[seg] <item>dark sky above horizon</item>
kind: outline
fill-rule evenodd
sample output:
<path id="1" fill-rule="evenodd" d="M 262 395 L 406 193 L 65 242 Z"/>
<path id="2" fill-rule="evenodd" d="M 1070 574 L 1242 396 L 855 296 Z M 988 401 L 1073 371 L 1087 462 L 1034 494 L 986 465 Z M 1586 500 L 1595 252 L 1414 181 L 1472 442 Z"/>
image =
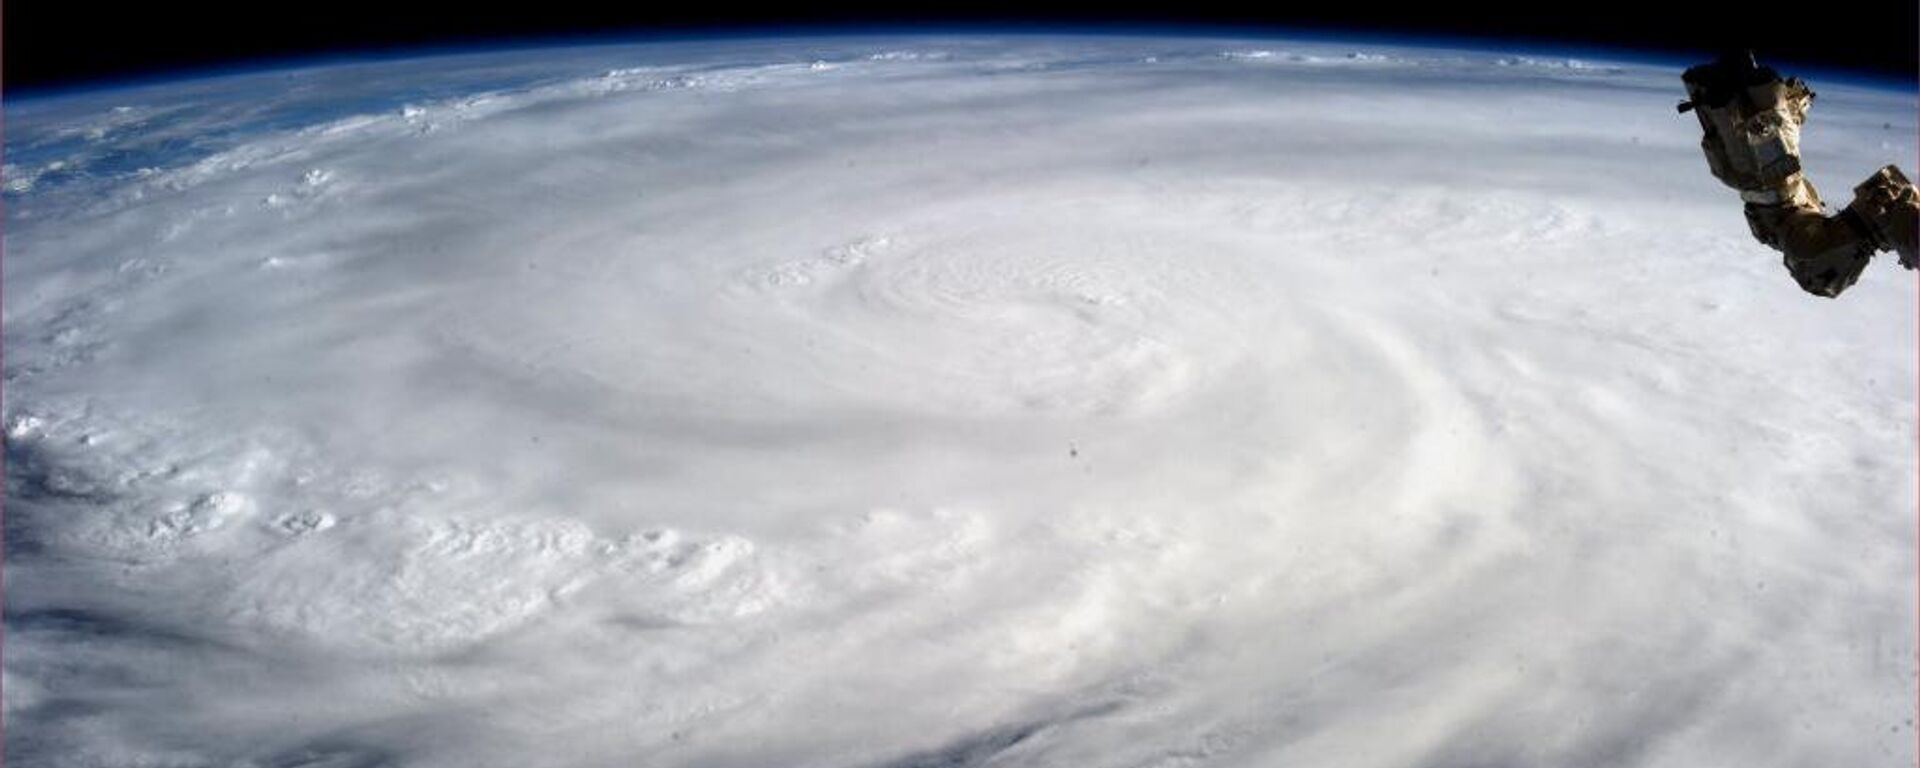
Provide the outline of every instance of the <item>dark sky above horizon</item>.
<path id="1" fill-rule="evenodd" d="M 213 0 L 74 2 L 70 0 L 4 0 L 4 82 L 7 88 L 39 89 L 163 75 L 178 70 L 230 66 L 258 60 L 426 46 L 457 46 L 564 37 L 713 33 L 782 27 L 800 31 L 870 26 L 931 28 L 959 24 L 1043 28 L 1131 29 L 1173 24 L 1244 28 L 1249 34 L 1286 32 L 1479 38 L 1538 45 L 1564 44 L 1700 57 L 1726 46 L 1755 48 L 1764 60 L 1854 70 L 1915 81 L 1920 74 L 1920 12 L 1911 0 L 1875 2 L 1691 4 L 1678 0 L 1614 0 L 1560 4 L 1457 2 L 1391 3 L 1319 3 L 1299 8 L 1274 0 L 1266 8 L 1206 0 L 1151 5 L 1111 2 L 1095 5 L 897 0 L 889 5 L 869 0 L 813 0 L 746 10 L 744 4 L 696 6 L 547 0 L 500 7 L 443 0 L 342 0 L 289 4 Z"/>

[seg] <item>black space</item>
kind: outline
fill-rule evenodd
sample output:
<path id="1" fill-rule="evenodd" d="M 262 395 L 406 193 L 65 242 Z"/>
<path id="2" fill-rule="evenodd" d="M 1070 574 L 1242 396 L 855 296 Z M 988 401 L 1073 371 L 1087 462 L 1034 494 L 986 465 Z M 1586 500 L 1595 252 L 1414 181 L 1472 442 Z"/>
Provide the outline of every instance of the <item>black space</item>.
<path id="1" fill-rule="evenodd" d="M 4 84 L 10 88 L 42 88 L 165 74 L 174 70 L 227 66 L 254 60 L 424 46 L 446 46 L 572 36 L 721 34 L 781 27 L 825 31 L 850 27 L 950 27 L 957 24 L 1043 29 L 1064 27 L 1117 32 L 1171 24 L 1279 33 L 1289 30 L 1395 36 L 1441 35 L 1540 45 L 1563 43 L 1702 58 L 1726 46 L 1754 48 L 1769 63 L 1812 65 L 1915 80 L 1919 71 L 1920 10 L 1914 0 L 1874 0 L 1867 3 L 1601 0 L 1533 4 L 1460 2 L 1384 3 L 1377 0 L 1321 0 L 1309 6 L 1277 0 L 1235 3 L 1201 0 L 1146 5 L 1117 2 L 1084 5 L 896 0 L 891 3 L 824 0 L 800 0 L 747 12 L 748 0 L 725 3 L 591 3 L 580 0 L 524 0 L 511 6 L 425 0 L 310 0 L 306 2 L 4 0 Z"/>

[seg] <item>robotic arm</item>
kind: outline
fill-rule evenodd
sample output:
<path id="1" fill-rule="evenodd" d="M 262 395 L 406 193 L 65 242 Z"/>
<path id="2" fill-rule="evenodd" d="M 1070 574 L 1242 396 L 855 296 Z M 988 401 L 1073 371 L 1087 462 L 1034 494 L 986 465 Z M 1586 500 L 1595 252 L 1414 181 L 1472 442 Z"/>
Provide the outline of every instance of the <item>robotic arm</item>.
<path id="1" fill-rule="evenodd" d="M 1695 111 L 1704 133 L 1701 145 L 1713 176 L 1741 193 L 1750 230 L 1757 240 L 1783 253 L 1787 269 L 1803 289 L 1819 296 L 1834 297 L 1854 283 L 1875 251 L 1896 250 L 1901 266 L 1914 270 L 1920 258 L 1920 195 L 1896 166 L 1887 165 L 1854 188 L 1854 200 L 1835 216 L 1827 217 L 1817 192 L 1802 172 L 1799 155 L 1799 133 L 1814 95 L 1799 78 L 1780 78 L 1773 69 L 1756 65 L 1750 53 L 1743 52 L 1688 69 L 1682 76 L 1690 99 L 1679 104 L 1679 112 Z"/>

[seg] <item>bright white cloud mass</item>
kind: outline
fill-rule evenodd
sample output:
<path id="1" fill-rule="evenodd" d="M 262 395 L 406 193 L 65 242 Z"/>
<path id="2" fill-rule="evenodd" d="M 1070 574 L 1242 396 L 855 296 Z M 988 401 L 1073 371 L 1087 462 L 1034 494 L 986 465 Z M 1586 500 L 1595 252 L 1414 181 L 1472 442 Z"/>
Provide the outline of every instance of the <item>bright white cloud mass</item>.
<path id="1" fill-rule="evenodd" d="M 542 49 L 315 66 L 8 103 L 5 171 L 6 753 L 19 766 L 640 766 L 886 768 L 1005 766 L 1870 766 L 1915 761 L 1916 309 L 1913 275 L 1878 263 L 1839 301 L 1807 297 L 1746 230 L 1737 196 L 1709 177 L 1673 66 L 1427 49 L 1166 39 L 837 39 Z M 1884 162 L 1915 169 L 1915 94 L 1813 77 L 1820 96 L 1805 135 L 1807 168 L 1833 199 Z"/>

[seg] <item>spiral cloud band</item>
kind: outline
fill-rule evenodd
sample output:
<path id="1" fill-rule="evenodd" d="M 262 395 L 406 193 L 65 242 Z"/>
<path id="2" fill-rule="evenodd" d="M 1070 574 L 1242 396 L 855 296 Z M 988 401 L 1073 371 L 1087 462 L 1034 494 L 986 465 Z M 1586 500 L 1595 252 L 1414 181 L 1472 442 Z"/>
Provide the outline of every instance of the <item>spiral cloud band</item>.
<path id="1" fill-rule="evenodd" d="M 1744 229 L 1737 202 L 1705 172 L 1692 119 L 1675 119 L 1677 66 L 1418 48 L 1213 40 L 1019 37 L 736 41 L 516 51 L 318 66 L 60 96 L 8 105 L 5 246 L 7 758 L 20 766 L 1088 766 L 1897 765 L 1915 761 L 1915 291 L 1904 273 L 1878 265 L 1840 302 L 1809 300 Z M 1821 88 L 1804 147 L 1815 178 L 1854 179 L 1888 161 L 1914 168 L 1914 95 L 1836 81 Z"/>

